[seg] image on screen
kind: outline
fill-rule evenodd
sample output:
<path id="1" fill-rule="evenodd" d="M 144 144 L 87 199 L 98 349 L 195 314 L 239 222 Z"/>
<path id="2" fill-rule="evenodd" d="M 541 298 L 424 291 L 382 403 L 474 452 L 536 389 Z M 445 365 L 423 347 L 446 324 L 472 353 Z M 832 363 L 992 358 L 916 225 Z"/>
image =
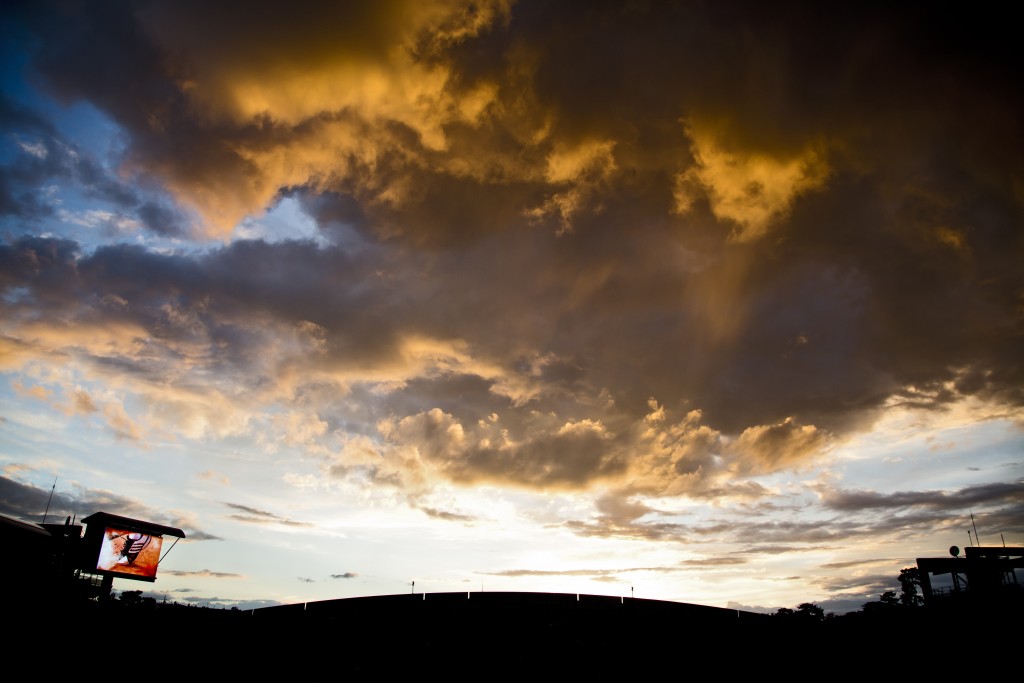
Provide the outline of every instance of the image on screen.
<path id="1" fill-rule="evenodd" d="M 97 565 L 98 570 L 152 579 L 156 576 L 162 542 L 162 537 L 125 529 L 107 527 L 104 532 Z"/>

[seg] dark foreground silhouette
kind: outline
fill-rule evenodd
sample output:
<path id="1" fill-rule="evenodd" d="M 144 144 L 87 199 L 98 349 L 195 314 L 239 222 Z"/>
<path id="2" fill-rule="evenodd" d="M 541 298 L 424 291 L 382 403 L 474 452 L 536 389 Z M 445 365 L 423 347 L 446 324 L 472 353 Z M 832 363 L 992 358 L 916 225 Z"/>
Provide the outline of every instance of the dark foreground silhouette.
<path id="1" fill-rule="evenodd" d="M 32 664 L 34 676 L 50 680 L 263 680 L 274 675 L 293 681 L 371 680 L 396 674 L 495 678 L 575 674 L 606 677 L 661 673 L 670 675 L 831 677 L 841 671 L 890 676 L 969 672 L 983 654 L 987 664 L 1016 661 L 1020 629 L 1020 604 L 1009 604 L 981 609 L 935 610 L 927 608 L 880 610 L 815 620 L 661 601 L 581 595 L 518 593 L 447 593 L 367 597 L 274 607 L 248 611 L 209 609 L 170 604 L 46 600 L 43 596 L 26 596 L 9 604 L 4 617 L 9 630 L 4 651 Z"/>
<path id="2" fill-rule="evenodd" d="M 82 521 L 96 522 L 86 534 L 68 518 L 64 524 L 34 524 L 0 515 L 0 546 L 18 551 L 0 565 L 5 672 L 11 680 L 98 681 L 284 681 L 389 680 L 395 674 L 420 677 L 496 678 L 587 675 L 600 679 L 644 675 L 830 678 L 840 673 L 895 678 L 928 675 L 1016 673 L 1024 589 L 1017 578 L 1024 569 L 1024 548 L 967 548 L 966 557 L 926 558 L 900 572 L 901 596 L 889 590 L 861 611 L 836 617 L 810 602 L 769 615 L 685 603 L 573 594 L 489 593 L 406 594 L 321 601 L 247 611 L 198 608 L 143 599 L 141 591 L 125 591 L 119 599 L 109 599 L 114 576 L 124 567 L 98 570 L 99 549 L 108 540 L 128 565 L 144 551 L 143 536 L 158 534 L 181 537 L 181 530 L 98 512 Z M 134 579 L 156 580 L 154 572 Z"/>

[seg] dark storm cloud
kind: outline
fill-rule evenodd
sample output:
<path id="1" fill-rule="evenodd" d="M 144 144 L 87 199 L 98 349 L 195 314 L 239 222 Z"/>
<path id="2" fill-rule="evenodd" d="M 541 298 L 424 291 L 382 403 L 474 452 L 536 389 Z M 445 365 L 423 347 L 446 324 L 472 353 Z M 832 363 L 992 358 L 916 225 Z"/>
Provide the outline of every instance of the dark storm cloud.
<path id="1" fill-rule="evenodd" d="M 5 132 L 6 144 L 38 145 L 30 148 L 35 154 L 23 153 L 20 165 L 0 165 L 0 214 L 31 217 L 52 213 L 52 208 L 41 202 L 37 192 L 39 183 L 49 176 L 45 171 L 46 163 L 38 159 L 39 154 L 50 155 L 52 143 L 56 133 L 51 124 L 30 110 L 18 105 L 5 96 L 0 95 L 0 127 Z"/>
<path id="2" fill-rule="evenodd" d="M 149 230 L 156 234 L 164 236 L 172 236 L 183 235 L 186 231 L 182 226 L 185 221 L 178 211 L 151 200 L 144 202 L 138 206 L 137 215 Z"/>
<path id="3" fill-rule="evenodd" d="M 0 247 L 0 262 L 5 265 L 2 283 L 8 288 L 28 287 L 32 293 L 7 306 L 8 317 L 45 315 L 68 320 L 130 323 L 148 331 L 157 340 L 178 341 L 198 338 L 221 347 L 228 354 L 219 361 L 235 359 L 241 363 L 261 345 L 260 332 L 244 326 L 254 318 L 269 316 L 287 325 L 331 316 L 348 339 L 339 339 L 337 354 L 373 355 L 388 332 L 374 324 L 388 316 L 378 305 L 364 301 L 354 286 L 367 274 L 367 266 L 356 264 L 339 251 L 321 251 L 312 245 L 299 243 L 271 246 L 264 243 L 238 243 L 200 258 L 157 254 L 136 246 L 118 245 L 100 248 L 83 257 L 74 242 L 28 237 Z M 339 290 L 325 301 L 320 294 L 326 281 L 338 280 Z M 133 358 L 106 357 L 104 362 L 133 362 Z M 186 318 L 174 316 L 179 309 Z"/>
<path id="4" fill-rule="evenodd" d="M 1002 543 L 1005 543 L 1005 536 L 1018 537 L 1024 532 L 1024 504 L 1015 504 L 988 511 L 982 514 L 975 511 L 976 524 L 981 526 L 979 542 L 995 545 L 995 535 L 999 535 Z M 966 528 L 966 520 L 961 518 L 961 521 Z"/>
<path id="5" fill-rule="evenodd" d="M 32 296 L 15 298 L 25 303 L 31 301 L 45 308 L 67 306 L 67 296 L 74 296 L 75 278 L 74 266 L 79 250 L 79 245 L 73 241 L 36 237 L 24 237 L 11 244 L 0 244 L 0 280 L 5 294 L 21 289 Z M 9 302 L 12 297 L 5 297 Z"/>
<path id="6" fill-rule="evenodd" d="M 371 397 L 356 413 L 387 427 L 388 446 L 413 449 L 452 482 L 499 481 L 535 488 L 585 488 L 598 480 L 637 480 L 636 464 L 661 441 L 640 436 L 652 397 L 677 417 L 698 409 L 709 436 L 699 449 L 684 439 L 673 443 L 659 472 L 629 489 L 716 497 L 737 495 L 745 477 L 802 466 L 892 405 L 936 409 L 971 395 L 998 409 L 1024 406 L 1022 231 L 1019 56 L 1008 49 L 1010 24 L 967 13 L 955 22 L 918 8 L 866 7 L 855 12 L 798 3 L 569 4 L 480 4 L 475 14 L 441 4 L 374 3 L 275 11 L 184 2 L 20 4 L 17 15 L 41 41 L 30 63 L 46 88 L 67 101 L 85 98 L 115 120 L 130 136 L 123 168 L 158 181 L 219 235 L 287 195 L 298 198 L 334 244 L 239 242 L 198 255 L 167 255 L 118 244 L 83 253 L 73 244 L 27 238 L 2 248 L 5 317 L 24 326 L 6 333 L 18 355 L 64 334 L 35 325 L 46 316 L 89 334 L 118 322 L 120 354 L 90 345 L 84 353 L 108 372 L 135 375 L 155 393 L 161 369 L 203 368 L 180 384 L 196 391 L 237 381 L 237 397 L 268 396 L 267 402 L 332 392 Z M 152 231 L 174 235 L 177 209 L 130 196 L 97 165 L 85 162 L 73 172 L 99 198 L 133 208 Z M 578 533 L 678 539 L 679 526 L 607 514 L 602 519 L 573 523 Z M 830 542 L 860 529 L 835 523 L 828 528 L 744 527 L 743 542 Z M 827 504 L 844 511 L 898 505 L 941 507 L 941 497 L 880 498 L 850 491 Z M 60 157 L 55 146 L 32 176 L 0 178 L 5 203 L 35 211 L 14 185 L 41 181 Z M 46 123 L 8 107 L 6 118 L 48 140 Z M 336 402 L 320 416 L 333 430 L 352 416 Z M 381 480 L 399 480 L 402 473 L 375 462 Z M 337 462 L 335 472 L 370 471 Z"/>
<path id="7" fill-rule="evenodd" d="M 32 486 L 23 484 L 3 477 L 0 481 L 0 507 L 0 512 L 27 520 L 41 522 L 50 492 Z M 62 500 L 62 495 L 58 499 L 58 506 L 55 517 L 67 509 L 67 501 Z"/>
<path id="8" fill-rule="evenodd" d="M 919 507 L 934 508 L 942 510 L 961 510 L 978 506 L 1013 505 L 1020 508 L 1024 503 L 1024 482 L 996 483 L 966 487 L 955 492 L 937 491 L 902 491 L 889 494 L 882 494 L 870 491 L 836 491 L 826 495 L 824 501 L 827 508 L 843 511 L 857 511 L 877 509 L 890 510 Z"/>
<path id="9" fill-rule="evenodd" d="M 770 543 L 752 546 L 742 552 L 778 554 L 838 547 L 855 540 L 896 534 L 904 538 L 910 537 L 927 538 L 951 532 L 956 533 L 969 529 L 971 524 L 966 505 L 959 501 L 951 504 L 942 496 L 931 493 L 924 495 L 902 494 L 897 498 L 902 501 L 899 505 L 843 508 L 841 517 L 811 521 L 761 521 L 757 517 L 740 513 L 731 519 L 715 523 L 688 526 L 685 531 L 692 536 L 741 543 Z M 1024 506 L 1017 501 L 1019 490 L 1009 485 L 1010 492 L 983 496 L 986 501 L 982 511 L 975 507 L 976 522 L 989 541 L 1000 533 L 1013 536 L 1024 530 Z M 907 496 L 915 500 L 928 500 L 921 506 L 935 509 L 915 510 L 916 505 L 906 504 Z M 882 560 L 866 560 L 857 562 L 826 565 L 827 568 L 843 568 L 857 564 Z"/>
<path id="10" fill-rule="evenodd" d="M 108 512 L 183 529 L 188 540 L 222 540 L 216 536 L 197 529 L 186 519 L 155 510 L 135 500 L 106 491 L 87 489 L 74 485 L 71 491 L 64 490 L 52 492 L 0 476 L 0 512 L 29 521 L 42 522 L 45 512 L 48 522 L 57 523 L 68 517 L 74 517 L 79 523 L 83 518 L 98 512 Z"/>
<path id="11" fill-rule="evenodd" d="M 887 590 L 898 590 L 899 586 L 898 577 L 898 571 L 893 571 L 892 574 L 886 575 L 882 574 L 866 576 L 825 578 L 814 580 L 815 584 L 829 591 L 849 591 L 856 588 L 859 592 L 876 596 Z"/>

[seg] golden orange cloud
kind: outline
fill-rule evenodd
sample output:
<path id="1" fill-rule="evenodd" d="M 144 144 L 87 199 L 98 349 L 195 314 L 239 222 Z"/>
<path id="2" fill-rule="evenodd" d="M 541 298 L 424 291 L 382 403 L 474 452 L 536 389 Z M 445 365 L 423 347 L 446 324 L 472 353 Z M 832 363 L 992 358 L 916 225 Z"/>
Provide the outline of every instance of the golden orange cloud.
<path id="1" fill-rule="evenodd" d="M 829 170 L 820 144 L 811 142 L 801 149 L 784 156 L 764 151 L 739 148 L 729 142 L 727 129 L 692 122 L 687 128 L 692 141 L 696 165 L 678 174 L 675 188 L 676 212 L 687 213 L 700 196 L 706 197 L 715 216 L 736 224 L 731 238 L 740 242 L 752 240 L 764 235 L 773 223 L 784 218 L 792 203 L 799 195 L 822 187 L 828 178 Z"/>

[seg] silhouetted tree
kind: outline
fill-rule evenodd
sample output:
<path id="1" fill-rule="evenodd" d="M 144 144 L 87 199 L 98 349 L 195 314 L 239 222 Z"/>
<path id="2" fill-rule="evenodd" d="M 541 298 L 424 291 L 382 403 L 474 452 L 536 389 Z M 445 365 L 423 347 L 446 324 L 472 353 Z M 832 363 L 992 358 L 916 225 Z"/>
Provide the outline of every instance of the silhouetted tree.
<path id="1" fill-rule="evenodd" d="M 127 605 L 139 605 L 142 601 L 142 590 L 135 590 L 133 591 L 122 591 L 119 597 L 120 601 Z"/>
<path id="2" fill-rule="evenodd" d="M 862 606 L 862 611 L 866 613 L 878 614 L 891 611 L 899 606 L 899 599 L 895 591 L 885 591 L 880 596 L 879 600 L 866 603 Z"/>
<path id="3" fill-rule="evenodd" d="M 900 604 L 900 600 L 897 596 L 895 591 L 887 591 L 882 593 L 880 597 L 880 601 L 882 604 L 894 606 Z"/>
<path id="4" fill-rule="evenodd" d="M 918 588 L 922 585 L 918 567 L 905 568 L 900 570 L 899 581 L 902 587 L 902 594 L 899 601 L 906 607 L 915 607 L 923 604 L 923 598 L 919 593 Z"/>
<path id="5" fill-rule="evenodd" d="M 804 622 L 817 621 L 823 621 L 825 618 L 824 610 L 816 604 L 807 602 L 799 604 L 796 609 L 784 608 L 780 608 L 775 612 L 775 616 L 784 618 L 788 621 Z"/>
<path id="6" fill-rule="evenodd" d="M 825 616 L 823 608 L 813 603 L 802 603 L 797 606 L 797 614 L 802 616 L 803 618 L 818 621 L 824 620 Z"/>

